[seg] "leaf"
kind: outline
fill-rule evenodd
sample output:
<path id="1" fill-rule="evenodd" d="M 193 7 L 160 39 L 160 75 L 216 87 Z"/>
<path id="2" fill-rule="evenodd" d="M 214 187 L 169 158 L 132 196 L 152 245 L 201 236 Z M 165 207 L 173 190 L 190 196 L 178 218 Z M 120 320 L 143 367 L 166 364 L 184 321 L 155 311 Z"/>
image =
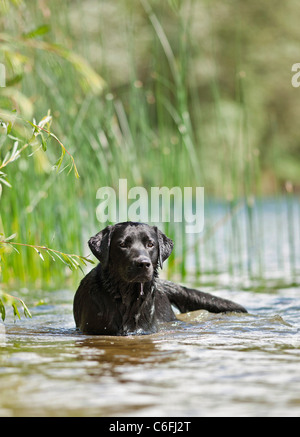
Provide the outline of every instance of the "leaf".
<path id="1" fill-rule="evenodd" d="M 19 254 L 21 253 L 19 251 L 14 245 L 10 244 L 9 244 L 9 248 L 10 247 Z"/>
<path id="2" fill-rule="evenodd" d="M 7 127 L 7 135 L 9 135 L 12 129 L 13 123 L 12 125 L 12 121 L 9 121 Z"/>
<path id="3" fill-rule="evenodd" d="M 86 257 L 81 256 L 80 259 L 85 261 L 91 264 L 95 264 L 95 262 L 93 260 L 89 259 Z"/>
<path id="4" fill-rule="evenodd" d="M 35 247 L 34 248 L 35 250 L 43 261 L 44 261 L 44 258 L 40 251 Z"/>
<path id="5" fill-rule="evenodd" d="M 74 256 L 70 256 L 70 258 L 73 264 L 75 264 L 78 268 L 80 266 L 79 262 L 77 260 Z"/>
<path id="6" fill-rule="evenodd" d="M 23 37 L 26 38 L 35 38 L 35 37 L 43 35 L 49 32 L 51 28 L 50 27 L 49 25 L 42 25 L 31 31 L 26 34 L 23 34 Z"/>
<path id="7" fill-rule="evenodd" d="M 81 263 L 85 266 L 87 265 L 85 261 L 85 258 L 83 257 L 79 257 Z"/>
<path id="8" fill-rule="evenodd" d="M 4 163 L 5 165 L 7 161 L 8 161 L 10 153 L 8 152 L 7 152 L 2 162 L 2 167 L 4 167 Z"/>
<path id="9" fill-rule="evenodd" d="M 76 166 L 74 161 L 73 160 L 73 165 L 75 176 L 78 180 L 80 176 L 79 174 Z"/>
<path id="10" fill-rule="evenodd" d="M 24 313 L 25 317 L 32 318 L 32 316 L 28 308 L 23 300 L 18 298 L 18 299 L 20 302 L 23 308 Z"/>
<path id="11" fill-rule="evenodd" d="M 61 253 L 62 256 L 66 263 L 72 271 L 74 268 L 74 264 L 73 264 L 71 259 L 67 254 Z"/>
<path id="12" fill-rule="evenodd" d="M 42 147 L 43 151 L 46 151 L 47 149 L 47 139 L 46 141 L 44 137 L 41 133 Z"/>
<path id="13" fill-rule="evenodd" d="M 59 170 L 62 164 L 65 153 L 65 150 L 63 149 L 62 148 L 62 152 L 60 157 L 56 162 L 53 167 L 56 168 L 58 169 L 56 170 Z"/>
<path id="14" fill-rule="evenodd" d="M 48 125 L 48 128 L 50 128 L 50 125 L 52 121 L 52 116 L 50 115 L 50 111 L 48 111 L 48 114 L 42 118 L 40 122 L 38 123 L 38 127 L 41 129 L 43 129 L 46 124 Z"/>
<path id="15" fill-rule="evenodd" d="M 8 294 L 0 290 L 0 295 L 2 299 L 0 297 L 0 312 L 2 320 L 4 321 L 6 315 L 5 304 L 8 304 L 12 306 L 15 319 L 17 316 L 20 320 L 21 317 L 17 306 L 17 303 L 19 303 L 22 305 L 25 317 L 27 317 L 31 318 L 32 316 L 28 308 L 22 299 L 19 298 Z"/>
<path id="16" fill-rule="evenodd" d="M 2 300 L 0 298 L 0 310 L 2 321 L 6 320 L 5 319 L 6 314 L 5 309 L 5 307 Z"/>
<path id="17" fill-rule="evenodd" d="M 64 261 L 57 252 L 53 252 L 53 254 L 59 258 L 65 265 L 66 263 Z"/>
<path id="18" fill-rule="evenodd" d="M 47 252 L 50 257 L 51 257 L 54 262 L 55 262 L 55 258 L 54 257 L 49 249 L 47 249 Z"/>
<path id="19" fill-rule="evenodd" d="M 14 144 L 13 149 L 11 153 L 11 159 L 16 159 L 16 157 L 19 157 L 20 152 L 18 150 L 18 141 L 15 141 Z"/>
<path id="20" fill-rule="evenodd" d="M 15 233 L 6 238 L 5 239 L 4 241 L 7 242 L 15 238 L 17 234 Z"/>
<path id="21" fill-rule="evenodd" d="M 3 184 L 4 184 L 9 187 L 12 188 L 11 184 L 6 180 L 2 178 L 0 178 L 0 182 Z"/>
<path id="22" fill-rule="evenodd" d="M 23 78 L 23 74 L 18 74 L 14 76 L 6 81 L 6 86 L 11 86 L 15 85 L 20 82 Z"/>
<path id="23" fill-rule="evenodd" d="M 16 302 L 13 302 L 12 305 L 14 313 L 14 317 L 16 318 L 17 316 L 20 320 L 21 318 L 21 317 L 17 307 Z"/>

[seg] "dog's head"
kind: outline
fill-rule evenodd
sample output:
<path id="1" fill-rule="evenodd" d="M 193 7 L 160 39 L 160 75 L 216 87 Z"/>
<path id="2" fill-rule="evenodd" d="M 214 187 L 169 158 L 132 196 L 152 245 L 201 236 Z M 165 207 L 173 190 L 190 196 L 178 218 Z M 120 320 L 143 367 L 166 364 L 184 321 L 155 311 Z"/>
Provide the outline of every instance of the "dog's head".
<path id="1" fill-rule="evenodd" d="M 92 252 L 100 262 L 105 270 L 108 266 L 113 272 L 113 273 L 126 282 L 147 282 L 151 280 L 158 266 L 162 268 L 163 263 L 170 255 L 173 248 L 173 241 L 167 237 L 156 227 L 141 223 L 131 222 L 124 222 L 112 226 L 108 226 L 94 236 L 89 239 L 89 246 Z"/>

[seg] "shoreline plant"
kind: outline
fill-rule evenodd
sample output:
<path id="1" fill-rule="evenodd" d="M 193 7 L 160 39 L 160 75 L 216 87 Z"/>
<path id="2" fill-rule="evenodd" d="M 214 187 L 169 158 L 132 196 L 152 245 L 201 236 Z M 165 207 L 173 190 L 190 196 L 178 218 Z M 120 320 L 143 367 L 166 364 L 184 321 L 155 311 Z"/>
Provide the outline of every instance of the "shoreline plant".
<path id="1" fill-rule="evenodd" d="M 0 164 L 0 200 L 3 194 L 3 184 L 9 189 L 13 189 L 13 183 L 7 179 L 7 174 L 2 170 L 6 167 L 17 161 L 27 148 L 31 147 L 34 150 L 28 156 L 28 158 L 41 149 L 46 153 L 49 139 L 54 139 L 59 145 L 61 149 L 61 155 L 52 167 L 58 173 L 68 169 L 68 174 L 73 171 L 76 178 L 80 177 L 73 157 L 63 144 L 50 129 L 51 127 L 52 118 L 48 110 L 48 113 L 39 123 L 26 121 L 24 125 L 31 126 L 32 130 L 30 138 L 27 141 L 12 134 L 13 125 L 16 120 L 24 122 L 21 118 L 14 113 L 9 117 L 4 114 L 0 114 L 7 121 L 1 120 L 0 150 L 9 142 L 8 150 Z M 4 259 L 13 251 L 20 253 L 17 247 L 27 247 L 36 251 L 43 262 L 44 260 L 43 254 L 47 254 L 54 261 L 57 259 L 72 270 L 82 269 L 82 265 L 87 265 L 87 263 L 93 263 L 93 261 L 83 256 L 75 254 L 69 254 L 49 247 L 44 245 L 26 244 L 28 243 L 13 241 L 18 236 L 15 234 L 5 237 L 5 229 L 0 229 L 0 275 L 2 271 L 2 266 Z M 17 304 L 20 304 L 23 308 L 25 317 L 31 317 L 30 311 L 23 300 L 4 291 L 0 276 L 0 315 L 4 322 L 6 315 L 6 305 L 12 305 L 14 316 L 20 318 L 20 314 Z M 66 153 L 69 157 L 70 163 L 61 169 Z M 0 224 L 3 227 L 0 210 Z"/>

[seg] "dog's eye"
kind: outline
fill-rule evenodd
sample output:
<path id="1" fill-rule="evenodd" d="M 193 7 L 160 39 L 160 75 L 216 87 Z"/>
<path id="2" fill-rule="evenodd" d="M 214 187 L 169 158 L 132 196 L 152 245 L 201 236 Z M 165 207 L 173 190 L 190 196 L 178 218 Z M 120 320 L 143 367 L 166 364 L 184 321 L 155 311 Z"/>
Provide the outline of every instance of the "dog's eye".
<path id="1" fill-rule="evenodd" d="M 124 248 L 126 247 L 126 243 L 124 242 L 120 242 L 119 245 L 119 247 Z"/>
<path id="2" fill-rule="evenodd" d="M 147 241 L 147 246 L 148 248 L 152 248 L 154 246 L 154 242 L 153 244 L 150 240 L 148 243 Z"/>

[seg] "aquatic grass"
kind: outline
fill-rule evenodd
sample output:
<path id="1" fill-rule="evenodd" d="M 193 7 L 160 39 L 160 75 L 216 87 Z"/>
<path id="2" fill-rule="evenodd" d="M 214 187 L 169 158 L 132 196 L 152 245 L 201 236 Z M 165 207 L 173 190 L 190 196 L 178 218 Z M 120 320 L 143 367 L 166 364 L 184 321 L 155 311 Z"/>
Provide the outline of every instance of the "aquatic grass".
<path id="1" fill-rule="evenodd" d="M 1 148 L 9 149 L 4 153 L 4 157 L 0 163 L 0 170 L 5 169 L 7 174 L 1 171 L 0 187 L 1 186 L 0 197 L 9 193 L 3 192 L 2 185 L 6 186 L 14 193 L 21 194 L 10 183 L 17 184 L 15 173 L 10 174 L 6 169 L 14 166 L 19 159 L 23 158 L 23 162 L 27 163 L 27 159 L 35 157 L 40 150 L 46 153 L 48 138 L 53 138 L 60 146 L 62 151 L 59 159 L 55 164 L 55 168 L 60 171 L 66 152 L 71 160 L 70 168 L 68 174 L 73 170 L 76 178 L 80 177 L 73 157 L 55 134 L 50 131 L 50 127 L 52 119 L 48 111 L 48 116 L 43 117 L 41 121 L 37 124 L 35 122 L 25 121 L 18 117 L 12 114 L 12 118 L 8 118 L 7 122 L 1 121 Z M 0 221 L 1 226 L 0 233 L 0 272 L 4 282 L 9 283 L 11 275 L 7 276 L 9 269 L 6 262 L 10 255 L 11 249 L 19 254 L 18 247 L 34 249 L 44 263 L 45 259 L 42 252 L 47 253 L 53 262 L 57 258 L 64 264 L 72 270 L 82 269 L 81 264 L 94 263 L 86 257 L 79 255 L 66 253 L 60 250 L 56 250 L 46 246 L 13 241 L 18 234 L 16 232 L 6 237 L 5 234 L 10 226 L 6 226 L 5 213 L 5 202 L 2 202 Z M 31 316 L 29 311 L 23 300 L 7 293 L 0 288 L 0 312 L 3 321 L 6 314 L 5 305 L 11 305 L 13 309 L 14 315 L 20 317 L 16 302 L 19 302 L 23 307 L 25 316 Z M 28 139 L 15 137 L 14 125 L 21 122 L 32 127 L 31 132 L 27 130 Z M 18 275 L 18 279 L 26 281 L 29 276 L 24 266 L 29 266 L 31 263 L 27 258 L 27 262 L 21 264 L 21 269 L 14 268 Z M 35 268 L 36 263 L 32 263 L 31 277 L 37 277 L 38 273 Z M 34 206 L 27 207 L 27 213 L 32 213 L 38 202 L 35 202 Z M 24 159 L 25 151 L 29 148 L 34 151 Z M 18 223 L 18 219 L 23 217 L 15 217 L 13 227 Z M 47 132 L 47 139 L 43 136 Z M 13 146 L 8 145 L 13 141 Z M 19 223 L 23 224 L 23 220 Z M 42 275 L 44 279 L 46 275 Z"/>
<path id="2" fill-rule="evenodd" d="M 38 119 L 51 108 L 55 133 L 75 159 L 80 180 L 65 173 L 59 174 L 59 183 L 50 169 L 49 163 L 61 161 L 48 149 L 50 161 L 45 160 L 41 149 L 29 161 L 19 160 L 16 164 L 17 172 L 7 172 L 7 180 L 15 179 L 18 190 L 1 199 L 1 216 L 8 235 L 15 233 L 30 245 L 39 243 L 70 253 L 88 253 L 87 241 L 90 235 L 106 225 L 97 221 L 95 212 L 98 204 L 96 194 L 99 187 L 110 186 L 116 189 L 120 178 L 127 178 L 129 187 L 141 185 L 148 190 L 153 186 L 205 186 L 205 232 L 191 241 L 180 224 L 172 223 L 162 224 L 169 236 L 176 241 L 175 251 L 168 263 L 167 276 L 188 280 L 193 275 L 200 281 L 226 273 L 233 278 L 265 281 L 269 272 L 266 260 L 268 225 L 264 220 L 264 208 L 260 200 L 263 190 L 263 148 L 254 139 L 259 126 L 253 110 L 251 80 L 242 60 L 242 37 L 237 33 L 233 55 L 234 73 L 223 83 L 219 73 L 220 63 L 216 49 L 218 35 L 205 47 L 197 47 L 198 41 L 193 41 L 192 28 L 198 2 L 183 2 L 169 9 L 169 2 L 161 6 L 150 0 L 136 1 L 127 14 L 119 18 L 125 31 L 120 37 L 124 51 L 124 64 L 129 63 L 129 76 L 122 82 L 114 81 L 110 63 L 111 47 L 104 13 L 94 31 L 82 27 L 79 35 L 75 36 L 74 6 L 53 1 L 49 6 L 48 31 L 38 35 L 38 23 L 45 19 L 33 3 L 28 5 L 33 22 L 27 25 L 27 39 L 8 37 L 6 43 L 14 42 L 27 57 L 27 71 L 31 60 L 35 70 L 25 74 L 15 87 L 7 87 L 5 98 L 1 89 L 1 104 L 11 108 L 13 91 L 24 97 L 22 111 Z M 75 288 L 79 276 L 59 267 L 50 258 L 38 263 L 36 252 L 25 248 L 22 258 L 9 256 L 3 274 L 5 283 L 16 277 L 21 283 L 44 287 L 55 287 L 64 284 Z M 274 258 L 278 260 L 278 266 L 287 259 L 282 249 L 288 239 L 281 233 L 282 226 L 288 226 L 290 272 L 297 276 L 298 262 L 297 242 L 292 239 L 296 232 L 297 212 L 292 193 L 282 201 L 281 191 L 277 188 L 278 200 L 275 232 L 277 243 Z M 199 53 L 198 60 L 203 66 L 205 59 L 213 65 L 207 86 L 198 85 L 194 60 L 195 50 Z M 147 58 L 139 59 L 141 50 L 136 32 L 146 30 Z M 6 17 L 5 33 L 17 32 L 18 17 L 10 15 Z M 83 59 L 83 53 L 89 63 L 94 65 L 93 71 L 76 67 L 76 61 Z M 101 49 L 101 63 L 93 53 L 97 40 Z M 141 26 L 135 29 L 134 14 L 140 14 Z M 75 2 L 82 14 L 86 13 L 82 3 Z M 70 55 L 76 45 L 80 56 Z M 91 87 L 96 76 L 100 87 Z M 174 33 L 167 20 L 173 20 Z M 222 205 L 217 208 L 215 198 Z M 6 194 L 10 188 L 3 186 Z M 282 208 L 288 213 L 283 217 Z"/>

